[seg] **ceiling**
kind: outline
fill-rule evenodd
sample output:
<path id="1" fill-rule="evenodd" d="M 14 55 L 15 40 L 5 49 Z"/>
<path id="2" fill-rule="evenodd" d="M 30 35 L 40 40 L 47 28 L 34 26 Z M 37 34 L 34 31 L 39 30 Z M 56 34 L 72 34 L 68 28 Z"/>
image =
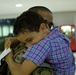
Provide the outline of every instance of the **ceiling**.
<path id="1" fill-rule="evenodd" d="M 19 14 L 31 7 L 34 6 L 45 6 L 49 8 L 52 12 L 59 12 L 72 11 L 76 11 L 76 0 L 0 0 L 0 16 L 7 15 Z M 23 4 L 23 6 L 18 8 L 14 6 L 19 3 L 19 4 Z"/>

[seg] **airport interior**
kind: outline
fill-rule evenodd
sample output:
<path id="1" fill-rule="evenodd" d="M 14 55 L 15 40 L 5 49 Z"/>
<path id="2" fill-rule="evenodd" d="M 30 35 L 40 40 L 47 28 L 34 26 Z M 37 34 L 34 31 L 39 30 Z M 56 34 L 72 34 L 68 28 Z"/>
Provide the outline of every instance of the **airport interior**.
<path id="1" fill-rule="evenodd" d="M 72 51 L 75 58 L 75 65 L 76 63 L 76 0 L 52 0 L 54 1 L 50 0 L 32 0 L 34 1 L 28 0 L 15 0 L 17 1 L 11 0 L 0 0 L 0 56 L 1 54 L 4 50 L 4 46 L 5 38 L 8 37 L 14 37 L 13 32 L 13 26 L 17 17 L 18 16 L 23 12 L 34 6 L 42 6 L 46 7 L 52 11 L 53 16 L 53 20 L 54 26 L 58 26 L 60 31 L 70 40 L 70 45 L 69 43 L 70 47 L 71 51 Z M 1 59 L 0 62 L 0 75 L 13 75 L 9 73 L 11 72 L 10 71 L 7 64 L 4 59 Z M 39 72 L 37 71 L 40 70 L 41 74 L 32 74 L 35 75 L 53 75 L 52 73 L 46 72 L 50 70 L 46 70 L 45 72 L 45 69 L 39 69 L 35 72 Z M 20 63 L 19 60 L 20 60 L 18 57 L 17 59 L 15 54 L 15 59 L 16 58 L 18 61 L 16 61 Z M 16 49 L 15 47 L 14 50 Z M 18 7 L 17 5 L 18 3 Z M 21 49 L 23 49 L 22 47 Z"/>

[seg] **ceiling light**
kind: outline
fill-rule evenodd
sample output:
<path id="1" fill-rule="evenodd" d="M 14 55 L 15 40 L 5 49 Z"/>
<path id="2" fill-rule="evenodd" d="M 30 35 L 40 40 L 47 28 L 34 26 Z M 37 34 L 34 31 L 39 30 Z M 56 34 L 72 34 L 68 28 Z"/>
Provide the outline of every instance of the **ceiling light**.
<path id="1" fill-rule="evenodd" d="M 16 4 L 16 7 L 22 7 L 22 4 Z"/>

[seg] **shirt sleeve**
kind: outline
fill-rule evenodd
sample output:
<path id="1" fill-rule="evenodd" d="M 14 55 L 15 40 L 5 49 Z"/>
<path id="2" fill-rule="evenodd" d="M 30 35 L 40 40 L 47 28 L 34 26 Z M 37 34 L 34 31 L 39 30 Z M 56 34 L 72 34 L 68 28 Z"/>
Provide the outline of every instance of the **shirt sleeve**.
<path id="1" fill-rule="evenodd" d="M 48 43 L 45 39 L 43 42 L 39 42 L 38 44 L 30 46 L 27 50 L 25 54 L 24 53 L 23 58 L 30 60 L 36 64 L 38 66 L 46 59 L 49 51 L 49 41 Z"/>

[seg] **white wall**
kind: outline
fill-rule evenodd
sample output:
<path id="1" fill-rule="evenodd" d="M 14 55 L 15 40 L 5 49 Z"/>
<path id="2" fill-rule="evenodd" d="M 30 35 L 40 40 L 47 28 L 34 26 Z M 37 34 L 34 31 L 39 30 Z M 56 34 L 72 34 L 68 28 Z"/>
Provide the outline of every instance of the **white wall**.
<path id="1" fill-rule="evenodd" d="M 76 13 L 74 13 L 74 18 L 75 30 L 76 28 Z M 76 36 L 76 30 L 75 32 L 75 38 Z"/>
<path id="2" fill-rule="evenodd" d="M 53 13 L 53 18 L 54 16 L 53 21 L 56 26 L 67 24 L 74 24 L 74 12 L 55 12 L 57 13 Z"/>
<path id="3" fill-rule="evenodd" d="M 16 14 L 10 14 L 0 15 L 0 19 L 9 19 L 18 17 L 20 14 L 20 13 Z"/>
<path id="4" fill-rule="evenodd" d="M 74 14 L 74 23 L 76 27 L 76 11 Z"/>

